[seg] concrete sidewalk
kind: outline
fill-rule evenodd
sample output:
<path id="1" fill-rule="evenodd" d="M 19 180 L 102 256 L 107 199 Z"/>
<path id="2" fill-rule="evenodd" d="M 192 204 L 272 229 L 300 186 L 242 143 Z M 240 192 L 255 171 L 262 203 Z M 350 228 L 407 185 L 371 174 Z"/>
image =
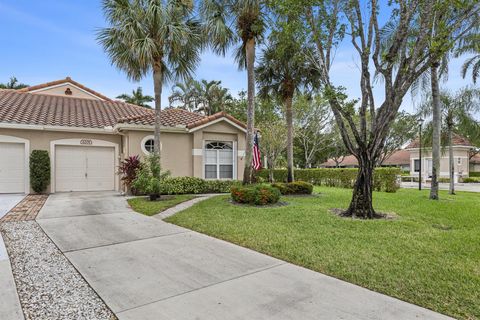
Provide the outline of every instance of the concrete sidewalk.
<path id="1" fill-rule="evenodd" d="M 54 195 L 50 197 L 37 218 L 38 223 L 99 295 L 120 319 L 321 319 L 447 319 L 447 317 L 422 308 L 285 262 L 223 241 L 132 212 L 122 197 L 113 193 L 68 193 Z"/>
<path id="2" fill-rule="evenodd" d="M 17 292 L 16 286 L 14 280 L 10 263 L 2 237 L 0 233 L 0 319 L 19 320 L 24 319 L 23 311 L 22 310 Z"/>

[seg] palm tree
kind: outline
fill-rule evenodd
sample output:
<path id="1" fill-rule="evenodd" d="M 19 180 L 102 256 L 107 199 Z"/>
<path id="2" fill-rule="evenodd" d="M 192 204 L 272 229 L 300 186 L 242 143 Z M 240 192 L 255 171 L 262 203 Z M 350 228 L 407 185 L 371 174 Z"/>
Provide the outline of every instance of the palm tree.
<path id="1" fill-rule="evenodd" d="M 25 88 L 30 86 L 28 85 L 23 83 L 19 83 L 16 77 L 15 76 L 11 76 L 13 77 L 10 77 L 9 82 L 5 83 L 0 83 L 0 89 L 20 89 Z"/>
<path id="2" fill-rule="evenodd" d="M 294 179 L 293 148 L 293 111 L 292 106 L 294 97 L 298 90 L 318 87 L 318 69 L 313 67 L 312 62 L 309 58 L 313 55 L 313 48 L 303 44 L 295 40 L 295 35 L 287 32 L 275 31 L 270 36 L 267 48 L 263 50 L 261 59 L 259 65 L 256 70 L 260 97 L 265 98 L 274 97 L 279 98 L 285 109 L 287 132 L 287 181 L 291 183 Z"/>
<path id="3" fill-rule="evenodd" d="M 152 107 L 146 103 L 154 101 L 154 97 L 147 95 L 143 95 L 143 91 L 141 87 L 138 87 L 136 90 L 132 90 L 132 94 L 131 95 L 127 94 L 122 94 L 116 97 L 117 99 L 121 99 L 128 103 L 140 106 L 147 108 L 151 108 Z"/>
<path id="4" fill-rule="evenodd" d="M 160 120 L 162 87 L 166 83 L 175 79 L 184 79 L 190 76 L 198 62 L 204 39 L 200 23 L 192 17 L 194 10 L 194 2 L 190 0 L 181 1 L 175 0 L 138 0 L 134 1 L 122 0 L 103 0 L 103 10 L 109 26 L 98 31 L 97 39 L 109 56 L 112 62 L 116 67 L 125 72 L 130 79 L 138 81 L 152 72 L 153 76 L 155 107 L 155 113 L 154 152 L 160 156 Z"/>
<path id="5" fill-rule="evenodd" d="M 444 119 L 444 126 L 447 138 L 447 143 L 449 150 L 449 169 L 450 181 L 449 194 L 455 194 L 454 187 L 454 164 L 452 142 L 455 131 L 463 132 L 464 130 L 478 125 L 475 117 L 475 113 L 480 111 L 480 89 L 464 88 L 453 94 L 445 90 L 440 92 L 440 104 L 442 115 Z M 434 115 L 432 94 L 420 107 L 419 111 L 422 116 L 427 117 Z"/>
<path id="6" fill-rule="evenodd" d="M 243 179 L 243 183 L 247 184 L 252 182 L 252 165 L 253 139 L 255 115 L 255 78 L 254 69 L 256 44 L 261 41 L 266 28 L 266 0 L 203 0 L 200 11 L 206 25 L 206 33 L 208 36 L 210 45 L 214 51 L 219 54 L 225 55 L 228 48 L 235 44 L 239 44 L 236 50 L 235 57 L 240 69 L 247 69 L 247 99 L 248 103 L 247 112 L 247 126 L 245 164 Z"/>
<path id="7" fill-rule="evenodd" d="M 207 115 L 211 115 L 221 111 L 225 111 L 226 105 L 230 103 L 233 99 L 230 94 L 228 89 L 221 86 L 221 81 L 213 81 L 201 80 L 201 86 L 200 93 L 201 105 L 197 110 Z"/>
<path id="8" fill-rule="evenodd" d="M 176 82 L 172 88 L 172 92 L 169 97 L 169 101 L 170 107 L 173 107 L 175 103 L 179 103 L 178 107 L 187 110 L 192 111 L 196 111 L 201 102 L 200 92 L 201 88 L 201 84 L 196 80 L 192 78 L 188 78 L 183 82 Z"/>
<path id="9" fill-rule="evenodd" d="M 462 75 L 464 79 L 468 71 L 471 69 L 473 82 L 476 84 L 476 79 L 480 77 L 480 34 L 477 29 L 477 32 L 473 32 L 467 36 L 462 40 L 455 53 L 456 58 L 457 57 L 464 54 L 473 54 L 473 56 L 469 57 L 465 62 L 462 67 Z"/>

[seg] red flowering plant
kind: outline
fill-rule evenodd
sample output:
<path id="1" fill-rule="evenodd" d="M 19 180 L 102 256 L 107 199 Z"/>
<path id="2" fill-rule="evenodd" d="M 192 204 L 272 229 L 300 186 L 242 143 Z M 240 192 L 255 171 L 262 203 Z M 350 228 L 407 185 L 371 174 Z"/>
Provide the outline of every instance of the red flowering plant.
<path id="1" fill-rule="evenodd" d="M 127 192 L 131 192 L 132 194 L 136 194 L 136 190 L 133 189 L 132 186 L 133 181 L 137 178 L 137 171 L 141 168 L 141 164 L 140 157 L 137 155 L 134 156 L 130 156 L 121 161 L 119 167 L 118 171 L 121 176 L 121 179 L 127 188 Z"/>

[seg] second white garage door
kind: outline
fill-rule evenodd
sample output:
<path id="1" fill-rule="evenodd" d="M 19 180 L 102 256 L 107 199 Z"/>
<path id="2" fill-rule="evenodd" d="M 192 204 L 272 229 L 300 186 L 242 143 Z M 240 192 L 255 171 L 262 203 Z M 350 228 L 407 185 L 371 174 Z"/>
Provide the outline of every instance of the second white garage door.
<path id="1" fill-rule="evenodd" d="M 25 145 L 22 143 L 0 143 L 0 193 L 25 193 Z"/>
<path id="2" fill-rule="evenodd" d="M 103 191 L 115 189 L 115 163 L 114 148 L 108 147 L 90 147 L 68 146 L 56 146 L 55 151 L 55 188 L 57 192 L 66 191 Z"/>

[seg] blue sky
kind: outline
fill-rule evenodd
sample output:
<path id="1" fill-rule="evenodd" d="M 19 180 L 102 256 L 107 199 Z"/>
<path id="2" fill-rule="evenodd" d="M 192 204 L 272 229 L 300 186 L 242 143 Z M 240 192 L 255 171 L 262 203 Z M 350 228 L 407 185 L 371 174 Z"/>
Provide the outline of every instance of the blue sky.
<path id="1" fill-rule="evenodd" d="M 129 81 L 125 75 L 112 66 L 108 58 L 95 39 L 95 31 L 105 25 L 100 0 L 44 0 L 40 1 L 26 0 L 0 0 L 0 41 L 4 44 L 0 53 L 0 82 L 5 82 L 13 75 L 23 82 L 33 85 L 70 76 L 75 80 L 110 97 L 114 97 L 125 92 L 129 92 L 138 86 L 142 86 L 145 93 L 153 94 L 152 79 L 149 77 L 137 83 Z M 231 56 L 221 57 L 205 51 L 195 75 L 197 79 L 219 80 L 235 94 L 246 87 L 246 74 L 239 71 Z M 350 98 L 358 98 L 360 94 L 358 82 L 358 66 L 356 54 L 348 43 L 344 43 L 338 50 L 332 72 L 332 76 L 335 84 L 345 86 Z M 460 75 L 461 60 L 453 60 L 450 65 L 449 81 L 441 85 L 453 90 L 472 83 L 470 79 L 462 79 Z M 167 103 L 172 84 L 166 84 L 162 99 L 164 107 Z M 408 111 L 413 111 L 412 99 L 407 95 L 402 108 Z M 378 102 L 382 98 L 380 83 L 375 91 Z"/>

